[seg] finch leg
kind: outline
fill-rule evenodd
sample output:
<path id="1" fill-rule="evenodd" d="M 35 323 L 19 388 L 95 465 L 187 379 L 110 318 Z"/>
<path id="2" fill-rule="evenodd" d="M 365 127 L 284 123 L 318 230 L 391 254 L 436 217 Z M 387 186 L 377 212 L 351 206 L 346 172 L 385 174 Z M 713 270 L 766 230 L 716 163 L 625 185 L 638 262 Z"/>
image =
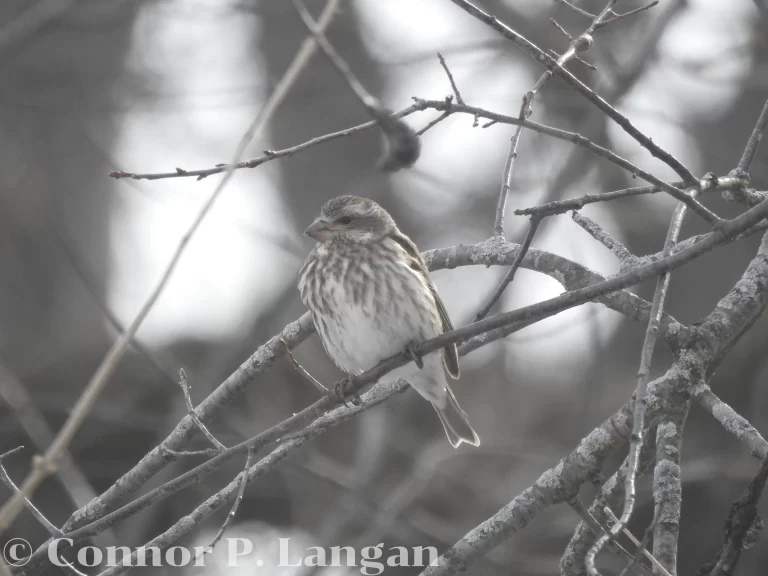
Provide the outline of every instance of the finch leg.
<path id="1" fill-rule="evenodd" d="M 410 342 L 406 347 L 404 351 L 404 356 L 409 359 L 413 361 L 420 370 L 423 370 L 424 365 L 422 356 L 417 353 L 415 348 L 417 343 L 415 342 Z"/>
<path id="2" fill-rule="evenodd" d="M 351 408 L 350 403 L 354 406 L 360 406 L 362 403 L 359 393 L 355 392 L 350 395 L 347 389 L 351 383 L 351 378 L 348 377 L 336 383 L 335 388 L 335 393 L 339 401 L 343 403 L 347 408 Z"/>

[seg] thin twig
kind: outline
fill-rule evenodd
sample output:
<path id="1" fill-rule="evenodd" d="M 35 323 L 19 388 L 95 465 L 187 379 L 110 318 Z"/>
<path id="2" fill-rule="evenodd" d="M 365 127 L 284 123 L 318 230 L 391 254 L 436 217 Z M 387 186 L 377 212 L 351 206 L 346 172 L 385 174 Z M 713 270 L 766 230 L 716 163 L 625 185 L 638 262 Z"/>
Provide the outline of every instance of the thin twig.
<path id="1" fill-rule="evenodd" d="M 541 221 L 540 217 L 531 217 L 528 231 L 513 263 L 509 270 L 489 299 L 480 309 L 475 317 L 475 322 L 484 318 L 495 304 L 501 297 L 507 287 L 513 280 L 517 271 L 531 244 L 537 229 Z"/>
<path id="2" fill-rule="evenodd" d="M 749 138 L 741 158 L 735 171 L 738 176 L 748 175 L 750 170 L 751 165 L 760 144 L 768 127 L 768 99 L 765 104 L 754 128 Z"/>
<path id="3" fill-rule="evenodd" d="M 502 174 L 502 183 L 496 210 L 494 224 L 493 233 L 498 236 L 504 236 L 505 232 L 505 220 L 506 204 L 512 185 L 512 177 L 516 160 L 518 156 L 517 150 L 523 129 L 523 125 L 519 123 L 511 139 L 503 173 Z M 526 104 L 525 98 L 519 115 L 519 119 L 524 120 Z"/>
<path id="4" fill-rule="evenodd" d="M 179 368 L 179 381 L 178 383 L 184 394 L 188 414 L 193 420 L 198 428 L 203 434 L 219 451 L 226 450 L 226 446 L 219 442 L 211 432 L 207 428 L 198 417 L 193 403 L 191 397 L 189 384 L 184 368 Z"/>
<path id="5" fill-rule="evenodd" d="M 5 459 L 12 456 L 21 451 L 24 449 L 24 446 L 22 445 L 5 452 L 5 453 L 0 454 L 0 462 Z"/>
<path id="6" fill-rule="evenodd" d="M 231 508 L 224 522 L 214 537 L 207 546 L 203 549 L 201 554 L 197 555 L 193 564 L 197 565 L 198 558 L 213 552 L 213 550 L 224 534 L 226 530 L 233 522 L 240 504 L 243 498 L 248 481 L 248 477 L 254 453 L 254 451 L 251 447 L 248 451 L 244 468 L 240 475 L 240 484 L 237 495 Z"/>
<path id="7" fill-rule="evenodd" d="M 634 395 L 633 428 L 630 443 L 629 464 L 625 480 L 625 497 L 623 511 L 619 522 L 613 526 L 610 533 L 599 538 L 587 554 L 585 563 L 589 576 L 600 576 L 595 564 L 596 557 L 604 546 L 628 524 L 634 510 L 636 491 L 635 483 L 637 472 L 645 422 L 645 414 L 648 402 L 647 391 L 650 369 L 656 342 L 661 315 L 663 310 L 670 279 L 670 273 L 664 273 L 659 276 L 655 290 L 651 313 L 643 344 Z M 664 247 L 664 254 L 670 254 L 679 237 L 687 207 L 681 203 L 676 208 L 670 223 Z"/>
<path id="8" fill-rule="evenodd" d="M 448 117 L 451 113 L 445 112 L 433 120 L 428 123 L 425 127 L 417 131 L 416 134 L 417 136 L 421 136 L 430 129 Z"/>
<path id="9" fill-rule="evenodd" d="M 553 18 L 549 18 L 550 23 L 568 40 L 572 42 L 573 38 L 570 33 L 566 30 Z M 553 53 L 553 57 L 556 57 Z"/>
<path id="10" fill-rule="evenodd" d="M 606 231 L 596 222 L 574 210 L 572 218 L 581 228 L 588 232 L 591 236 L 602 244 L 617 257 L 620 262 L 624 263 L 635 259 L 634 255 L 619 241 L 612 236 Z"/>
<path id="11" fill-rule="evenodd" d="M 596 30 L 603 27 L 616 22 L 625 18 L 647 10 L 654 7 L 659 4 L 659 0 L 654 0 L 648 4 L 643 6 L 636 9 L 631 10 L 627 12 L 606 20 L 602 22 L 596 26 Z"/>
<path id="12" fill-rule="evenodd" d="M 647 539 L 651 533 L 650 527 L 649 527 L 642 542 L 638 541 L 636 537 L 627 529 L 623 527 L 622 531 L 630 540 L 634 544 L 638 547 L 638 552 L 642 551 L 643 555 L 665 576 L 671 576 L 671 574 L 658 562 L 654 556 L 645 549 L 648 541 Z M 619 523 L 619 520 L 610 508 L 606 506 L 604 509 L 605 514 L 615 523 Z M 655 523 L 655 515 L 654 520 L 651 524 L 651 528 Z"/>
<path id="13" fill-rule="evenodd" d="M 281 338 L 281 342 L 286 346 L 286 355 L 296 370 L 307 380 L 311 383 L 323 394 L 329 394 L 330 390 L 311 375 L 295 358 L 284 339 Z"/>
<path id="14" fill-rule="evenodd" d="M 8 528 L 23 507 L 23 496 L 29 498 L 40 484 L 54 469 L 57 461 L 85 420 L 107 382 L 128 349 L 133 338 L 166 287 L 190 241 L 233 175 L 233 168 L 228 168 L 219 184 L 204 203 L 178 245 L 160 279 L 134 319 L 118 340 L 114 343 L 73 408 L 69 417 L 48 449 L 38 461 L 22 484 L 20 492 L 7 501 L 0 511 L 0 535 Z M 314 54 L 316 47 L 315 40 L 310 37 L 304 41 L 294 59 L 268 100 L 242 138 L 237 147 L 230 165 L 237 164 L 254 140 L 258 137 Z M 339 0 L 328 0 L 317 27 L 322 30 L 329 24 Z"/>
<path id="15" fill-rule="evenodd" d="M 452 74 L 443 56 L 440 52 L 437 52 L 438 59 L 446 74 L 449 80 L 451 87 L 456 98 L 456 102 L 459 104 L 465 104 L 465 103 L 455 82 Z"/>
<path id="16" fill-rule="evenodd" d="M 27 508 L 35 518 L 46 530 L 52 537 L 62 537 L 62 532 L 56 526 L 52 524 L 32 502 L 21 493 L 19 489 L 7 473 L 3 464 L 4 459 L 20 451 L 24 446 L 20 446 L 4 454 L 0 455 L 0 481 L 15 494 L 19 494 Z"/>
<path id="17" fill-rule="evenodd" d="M 516 210 L 514 215 L 543 216 L 562 214 L 574 210 L 578 210 L 589 204 L 648 194 L 653 194 L 663 191 L 659 186 L 641 186 L 607 192 L 590 194 L 575 198 L 555 201 L 544 204 L 523 209 Z M 717 184 L 706 189 L 706 191 L 718 191 L 723 192 L 743 189 L 746 181 L 740 178 L 728 177 L 717 178 Z M 667 184 L 676 188 L 683 186 L 683 182 L 671 182 Z"/>
<path id="18" fill-rule="evenodd" d="M 378 125 L 377 121 L 370 121 L 362 124 L 313 138 L 301 144 L 280 150 L 266 150 L 263 155 L 252 159 L 232 164 L 220 164 L 211 168 L 190 170 L 179 168 L 172 172 L 152 173 L 135 173 L 122 170 L 110 171 L 107 176 L 117 179 L 126 178 L 137 180 L 152 180 L 193 177 L 200 180 L 212 175 L 228 172 L 226 170 L 251 169 L 274 160 L 290 157 L 311 147 L 344 137 L 350 136 L 369 129 Z M 412 105 L 392 114 L 393 119 L 399 119 L 410 115 L 419 110 L 416 106 Z"/>
<path id="19" fill-rule="evenodd" d="M 575 12 L 591 19 L 593 19 L 597 16 L 577 6 L 566 0 L 555 0 L 558 2 L 566 6 Z"/>
<path id="20" fill-rule="evenodd" d="M 321 49 L 347 83 L 353 92 L 377 122 L 387 140 L 388 148 L 385 157 L 378 163 L 381 169 L 387 171 L 396 171 L 402 168 L 409 167 L 415 163 L 420 153 L 420 140 L 414 131 L 406 124 L 400 120 L 392 118 L 391 112 L 383 108 L 377 99 L 369 93 L 353 73 L 348 65 L 326 38 L 323 32 L 317 25 L 301 0 L 292 0 L 295 8 L 305 26 L 314 36 Z"/>

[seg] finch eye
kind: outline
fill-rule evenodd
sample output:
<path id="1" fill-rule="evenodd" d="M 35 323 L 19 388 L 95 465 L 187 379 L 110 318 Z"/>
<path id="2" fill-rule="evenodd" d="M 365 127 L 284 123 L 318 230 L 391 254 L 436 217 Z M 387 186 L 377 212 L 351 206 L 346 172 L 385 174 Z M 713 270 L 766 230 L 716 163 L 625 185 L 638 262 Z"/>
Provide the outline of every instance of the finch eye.
<path id="1" fill-rule="evenodd" d="M 344 225 L 350 224 L 353 220 L 353 218 L 349 216 L 343 216 L 337 220 L 338 223 Z"/>

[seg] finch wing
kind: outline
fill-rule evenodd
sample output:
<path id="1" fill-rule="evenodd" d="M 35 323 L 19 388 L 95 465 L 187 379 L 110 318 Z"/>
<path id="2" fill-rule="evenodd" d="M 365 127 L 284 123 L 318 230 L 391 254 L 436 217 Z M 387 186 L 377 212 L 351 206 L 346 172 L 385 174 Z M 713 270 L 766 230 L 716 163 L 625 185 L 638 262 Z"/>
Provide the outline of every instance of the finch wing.
<path id="1" fill-rule="evenodd" d="M 443 303 L 437 292 L 436 288 L 429 275 L 427 267 L 416 246 L 412 240 L 398 230 L 391 234 L 392 239 L 396 242 L 406 251 L 410 268 L 419 273 L 424 277 L 436 304 L 441 321 L 443 332 L 448 332 L 453 330 L 452 323 Z M 443 358 L 445 367 L 451 377 L 455 379 L 459 378 L 460 371 L 458 353 L 456 344 L 451 344 L 443 348 Z"/>

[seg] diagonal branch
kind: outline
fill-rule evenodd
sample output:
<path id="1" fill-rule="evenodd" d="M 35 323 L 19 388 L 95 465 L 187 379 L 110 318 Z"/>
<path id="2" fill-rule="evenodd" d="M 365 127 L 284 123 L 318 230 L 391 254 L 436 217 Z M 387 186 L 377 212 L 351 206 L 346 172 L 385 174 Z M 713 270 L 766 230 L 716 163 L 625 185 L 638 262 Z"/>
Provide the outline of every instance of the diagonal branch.
<path id="1" fill-rule="evenodd" d="M 574 211 L 572 218 L 578 225 L 613 253 L 622 265 L 630 263 L 635 259 L 634 255 L 619 241 L 612 236 L 598 224 L 591 219 L 579 213 Z"/>
<path id="2" fill-rule="evenodd" d="M 708 385 L 701 383 L 692 390 L 692 396 L 702 408 L 716 419 L 726 431 L 732 434 L 741 442 L 749 448 L 752 456 L 761 459 L 768 458 L 768 443 L 754 426 L 745 418 L 736 412 L 731 406 L 724 402 L 712 391 Z"/>
<path id="3" fill-rule="evenodd" d="M 483 319 L 502 296 L 507 286 L 512 282 L 519 267 L 526 255 L 541 221 L 540 217 L 532 217 L 530 221 L 528 231 L 513 263 L 511 267 L 485 304 L 480 308 L 475 317 L 475 321 Z"/>
<path id="4" fill-rule="evenodd" d="M 753 130 L 749 138 L 744 151 L 735 171 L 736 175 L 741 177 L 749 174 L 750 168 L 755 155 L 768 127 L 768 99 L 765 104 Z"/>

